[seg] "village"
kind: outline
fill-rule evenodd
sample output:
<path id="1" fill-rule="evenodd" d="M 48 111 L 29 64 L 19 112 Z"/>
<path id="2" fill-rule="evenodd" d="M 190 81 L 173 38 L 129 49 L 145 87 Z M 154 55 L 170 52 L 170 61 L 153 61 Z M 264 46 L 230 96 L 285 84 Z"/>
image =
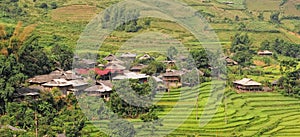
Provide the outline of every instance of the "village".
<path id="1" fill-rule="evenodd" d="M 148 82 L 150 78 L 157 83 L 155 89 L 157 91 L 168 91 L 174 88 L 179 88 L 183 86 L 191 86 L 191 83 L 183 83 L 181 78 L 192 70 L 176 70 L 176 60 L 166 60 L 160 62 L 165 66 L 165 70 L 161 70 L 161 73 L 153 74 L 151 75 L 143 74 L 142 71 L 147 68 L 148 64 L 136 63 L 132 66 L 133 62 L 145 62 L 153 60 L 155 59 L 147 53 L 137 58 L 137 54 L 127 52 L 118 57 L 112 54 L 109 55 L 102 59 L 107 63 L 105 64 L 100 64 L 95 61 L 80 58 L 76 56 L 74 58 L 75 63 L 80 67 L 65 71 L 59 68 L 57 68 L 49 74 L 42 75 L 38 75 L 32 78 L 29 78 L 26 82 L 28 86 L 18 89 L 17 88 L 16 97 L 34 96 L 38 96 L 40 91 L 50 91 L 56 88 L 60 90 L 63 95 L 74 94 L 76 95 L 85 94 L 89 96 L 98 96 L 108 101 L 111 93 L 113 92 L 113 81 L 132 79 L 137 80 L 141 83 Z M 269 87 L 263 87 L 262 83 L 257 82 L 249 78 L 242 78 L 244 79 L 232 81 L 234 87 L 238 93 L 253 91 L 272 91 L 273 89 Z M 226 62 L 227 66 L 231 66 L 238 65 L 238 63 L 226 55 L 226 57 L 221 58 Z M 266 50 L 264 51 L 259 51 L 256 53 L 260 56 L 271 56 L 272 52 Z M 204 72 L 198 70 L 198 77 L 204 77 Z M 278 81 L 272 81 L 272 87 L 277 86 Z M 91 76 L 95 78 L 95 81 L 89 82 L 91 80 Z"/>

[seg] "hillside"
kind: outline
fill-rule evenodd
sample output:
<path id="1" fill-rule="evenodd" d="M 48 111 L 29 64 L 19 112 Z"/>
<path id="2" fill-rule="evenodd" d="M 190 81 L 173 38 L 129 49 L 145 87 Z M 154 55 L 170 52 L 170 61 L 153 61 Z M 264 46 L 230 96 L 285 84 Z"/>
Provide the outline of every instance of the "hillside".
<path id="1" fill-rule="evenodd" d="M 163 125 L 150 127 L 149 131 L 158 128 L 156 134 L 171 136 L 276 136 L 280 137 L 295 136 L 300 136 L 300 85 L 300 62 L 300 0 L 179 0 L 196 10 L 198 14 L 208 22 L 212 29 L 207 31 L 217 34 L 219 41 L 209 42 L 198 41 L 193 34 L 181 25 L 169 20 L 150 17 L 139 19 L 119 27 L 107 36 L 98 51 L 92 51 L 87 47 L 75 52 L 79 54 L 87 52 L 98 54 L 97 62 L 91 64 L 103 65 L 110 62 L 104 59 L 107 55 L 131 52 L 135 54 L 135 65 L 148 65 L 139 72 L 153 75 L 159 69 L 153 66 L 171 59 L 159 52 L 177 44 L 184 46 L 187 50 L 179 48 L 179 52 L 184 53 L 188 51 L 195 60 L 198 68 L 203 74 L 201 78 L 201 83 L 193 88 L 187 87 L 181 87 L 177 89 L 170 88 L 163 92 L 158 92 L 155 97 L 155 116 L 162 121 Z M 68 128 L 68 135 L 75 136 L 105 136 L 98 127 L 106 128 L 110 121 L 89 119 L 85 121 L 85 117 L 81 111 L 75 96 L 64 96 L 56 89 L 50 93 L 42 93 L 42 99 L 31 102 L 25 98 L 21 105 L 10 99 L 5 99 L 12 96 L 18 86 L 28 86 L 28 78 L 49 73 L 60 68 L 66 71 L 72 69 L 72 63 L 75 49 L 78 41 L 89 23 L 100 13 L 110 6 L 122 0 L 42 0 L 2 0 L 0 4 L 0 65 L 0 100 L 0 135 L 5 132 L 1 127 L 3 123 L 16 124 L 23 123 L 17 128 L 30 130 L 26 136 L 33 136 L 35 126 L 36 116 L 40 119 L 42 127 L 39 133 L 54 136 L 58 133 L 66 133 L 65 128 Z M 239 63 L 229 66 L 224 70 L 227 75 L 222 77 L 218 75 L 217 79 L 226 81 L 226 87 L 224 91 L 217 89 L 214 93 L 219 93 L 217 98 L 210 98 L 210 89 L 212 77 L 211 70 L 215 69 L 209 62 L 206 56 L 209 52 L 203 50 L 202 44 L 210 45 L 221 44 L 223 48 L 213 55 L 219 56 L 220 52 Z M 260 83 L 262 87 L 270 87 L 273 92 L 241 92 L 233 87 L 233 81 L 243 78 L 249 78 Z M 149 107 L 134 115 L 119 114 L 134 124 L 135 128 L 143 128 L 143 121 L 139 119 L 151 112 Z M 94 106 L 87 103 L 87 108 L 100 109 L 99 111 L 95 111 L 97 116 L 102 114 L 101 103 Z M 135 83 L 137 91 L 150 90 L 144 85 Z M 266 51 L 271 49 L 272 55 L 259 55 L 257 51 Z M 149 62 L 139 60 L 145 53 L 149 54 Z M 116 107 L 121 110 L 124 103 L 117 99 Z M 83 68 L 87 76 L 96 69 Z M 209 120 L 207 124 L 202 127 L 199 126 L 200 120 Z M 140 136 L 154 136 L 146 132 L 136 132 Z M 164 65 L 159 73 L 163 75 L 168 70 Z M 213 106 L 214 101 L 220 101 L 220 105 L 215 108 Z M 274 87 L 272 82 L 277 80 L 281 83 Z M 103 76 L 98 75 L 95 79 L 100 80 Z M 40 103 L 37 109 L 33 103 Z M 169 68 L 176 70 L 176 65 Z M 147 43 L 138 41 L 145 39 Z M 171 41 L 165 42 L 160 42 L 167 39 Z M 108 78 L 112 77 L 110 70 Z M 165 134 L 175 127 L 169 134 Z M 108 101 L 110 106 L 114 103 Z M 220 63 L 220 69 L 224 66 Z M 210 119 L 209 114 L 214 116 Z M 187 59 L 183 62 L 191 61 Z M 116 90 L 111 87 L 111 91 Z"/>

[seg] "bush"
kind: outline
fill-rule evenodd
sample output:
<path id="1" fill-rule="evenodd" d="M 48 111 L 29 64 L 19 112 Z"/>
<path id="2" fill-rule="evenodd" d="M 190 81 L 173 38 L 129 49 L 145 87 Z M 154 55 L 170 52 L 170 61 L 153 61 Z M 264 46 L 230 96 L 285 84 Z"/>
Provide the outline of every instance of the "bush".
<path id="1" fill-rule="evenodd" d="M 42 3 L 39 7 L 40 8 L 47 9 L 48 7 L 48 5 L 46 3 Z"/>
<path id="2" fill-rule="evenodd" d="M 51 9 L 56 9 L 58 7 L 56 3 L 57 2 L 53 2 L 49 5 L 51 5 Z"/>

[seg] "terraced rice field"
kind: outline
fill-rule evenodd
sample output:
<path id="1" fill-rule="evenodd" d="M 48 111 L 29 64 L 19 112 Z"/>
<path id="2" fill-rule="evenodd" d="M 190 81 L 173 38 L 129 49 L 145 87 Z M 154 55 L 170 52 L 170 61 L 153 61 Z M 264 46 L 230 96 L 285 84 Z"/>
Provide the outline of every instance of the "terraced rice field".
<path id="1" fill-rule="evenodd" d="M 204 83 L 195 88 L 184 88 L 170 91 L 170 93 L 162 92 L 156 96 L 156 104 L 163 107 L 163 111 L 159 112 L 159 117 L 162 119 L 163 127 L 157 126 L 157 130 L 153 134 L 148 130 L 144 129 L 136 131 L 138 136 L 157 136 L 161 135 L 166 136 L 216 136 L 220 137 L 235 136 L 264 136 L 293 137 L 300 136 L 300 100 L 292 97 L 286 97 L 277 92 L 269 93 L 262 92 L 252 93 L 247 93 L 237 94 L 235 91 L 227 89 L 223 97 L 219 106 L 215 109 L 212 103 L 218 101 L 215 99 L 210 97 L 210 83 Z M 137 130 L 142 124 L 140 119 L 129 120 L 134 124 Z M 110 121 L 103 121 L 94 123 L 97 125 L 103 125 L 108 123 Z M 200 126 L 200 121 L 209 121 L 205 126 Z M 195 101 L 196 103 L 198 93 L 199 93 L 198 104 L 198 110 L 197 112 Z M 222 95 L 222 91 L 217 91 L 216 94 Z M 205 116 L 201 117 L 203 113 L 206 106 Z"/>
<path id="2" fill-rule="evenodd" d="M 252 136 L 300 136 L 300 100 L 292 97 L 286 97 L 278 93 L 248 93 L 238 94 L 233 91 L 227 91 L 221 105 L 217 109 L 216 113 L 208 124 L 203 127 L 199 127 L 199 120 L 196 120 L 196 109 L 194 109 L 185 122 L 178 128 L 168 136 L 235 136 L 233 135 Z M 176 99 L 181 93 L 186 94 L 189 98 L 189 91 L 185 92 L 176 90 L 162 94 L 161 100 L 156 104 L 163 106 L 165 111 L 158 115 L 163 116 L 171 110 L 177 102 Z M 203 109 L 206 104 L 209 94 L 209 85 L 200 88 L 198 115 L 201 116 Z M 176 117 L 164 117 L 164 120 L 169 121 L 174 121 L 174 124 L 181 118 L 187 115 L 188 111 L 181 111 L 176 113 Z M 164 126 L 175 126 L 170 123 Z"/>

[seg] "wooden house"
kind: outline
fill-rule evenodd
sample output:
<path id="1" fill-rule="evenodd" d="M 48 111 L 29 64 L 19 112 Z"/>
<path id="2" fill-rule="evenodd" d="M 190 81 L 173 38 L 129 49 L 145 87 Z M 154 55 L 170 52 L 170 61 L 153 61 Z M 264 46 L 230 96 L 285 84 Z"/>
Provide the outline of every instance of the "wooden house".
<path id="1" fill-rule="evenodd" d="M 85 91 L 80 93 L 84 93 L 88 95 L 89 96 L 98 96 L 107 100 L 108 102 L 111 92 L 112 94 L 112 88 L 102 83 L 97 83 L 97 84 L 88 88 L 84 90 Z"/>
<path id="2" fill-rule="evenodd" d="M 184 73 L 182 71 L 170 70 L 163 74 L 163 80 L 165 84 L 166 84 L 168 88 L 173 87 L 180 87 L 182 86 L 181 81 L 181 77 Z"/>
<path id="3" fill-rule="evenodd" d="M 71 82 L 70 84 L 67 80 L 63 79 L 52 79 L 51 81 L 43 84 L 41 85 L 43 86 L 45 90 L 50 91 L 54 88 L 58 88 L 64 95 L 67 95 L 67 92 L 68 90 L 73 88 Z"/>
<path id="4" fill-rule="evenodd" d="M 172 61 L 163 61 L 161 62 L 165 64 L 167 69 L 171 69 L 172 67 L 176 66 L 176 61 L 174 60 L 170 60 Z"/>
<path id="5" fill-rule="evenodd" d="M 241 79 L 243 80 L 238 80 L 233 82 L 233 83 L 235 87 L 236 88 L 240 90 L 253 91 L 261 91 L 262 89 L 262 84 L 258 82 L 251 80 L 253 79 L 245 78 Z"/>
<path id="6" fill-rule="evenodd" d="M 130 70 L 131 72 L 140 73 L 142 69 L 147 67 L 149 65 L 139 64 L 137 65 L 136 65 L 130 68 Z"/>

